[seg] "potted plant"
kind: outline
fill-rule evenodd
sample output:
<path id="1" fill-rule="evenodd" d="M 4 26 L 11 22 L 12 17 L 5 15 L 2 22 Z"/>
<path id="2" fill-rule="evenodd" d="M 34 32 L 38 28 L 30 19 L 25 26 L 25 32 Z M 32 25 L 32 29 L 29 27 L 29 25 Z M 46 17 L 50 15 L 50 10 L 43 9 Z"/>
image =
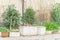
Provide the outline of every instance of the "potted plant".
<path id="1" fill-rule="evenodd" d="M 46 27 L 44 25 L 38 24 L 34 24 L 32 25 L 37 27 L 37 34 L 40 35 L 45 35 L 46 31 Z"/>
<path id="2" fill-rule="evenodd" d="M 14 5 L 9 5 L 7 9 L 4 11 L 3 16 L 3 26 L 10 30 L 14 29 L 18 29 L 18 28 L 20 24 L 20 14 L 16 9 Z M 10 33 L 11 33 L 11 32 L 10 31 Z"/>
<path id="3" fill-rule="evenodd" d="M 10 31 L 10 36 L 9 34 L 10 37 L 15 36 L 20 36 L 20 33 L 18 29 L 13 29 L 11 30 Z"/>
<path id="4" fill-rule="evenodd" d="M 1 25 L 0 27 L 0 36 L 1 38 L 1 33 L 4 29 Z"/>
<path id="5" fill-rule="evenodd" d="M 3 37 L 9 37 L 9 34 L 8 29 L 4 28 L 2 28 L 1 35 Z"/>
<path id="6" fill-rule="evenodd" d="M 22 20 L 23 26 L 20 26 L 20 29 L 21 35 L 36 35 L 37 33 L 37 28 L 31 25 L 34 24 L 35 20 L 35 12 L 32 8 L 28 8 L 24 11 L 26 12 L 22 15 Z"/>
<path id="7" fill-rule="evenodd" d="M 54 30 L 58 30 L 58 25 L 54 22 L 47 22 L 46 24 L 45 22 L 46 31 L 47 29 L 46 33 L 51 34 Z"/>
<path id="8" fill-rule="evenodd" d="M 14 5 L 9 5 L 7 9 L 4 11 L 3 16 L 3 26 L 6 26 L 6 28 L 10 29 L 15 27 L 16 29 L 20 24 L 20 13 L 15 9 Z"/>

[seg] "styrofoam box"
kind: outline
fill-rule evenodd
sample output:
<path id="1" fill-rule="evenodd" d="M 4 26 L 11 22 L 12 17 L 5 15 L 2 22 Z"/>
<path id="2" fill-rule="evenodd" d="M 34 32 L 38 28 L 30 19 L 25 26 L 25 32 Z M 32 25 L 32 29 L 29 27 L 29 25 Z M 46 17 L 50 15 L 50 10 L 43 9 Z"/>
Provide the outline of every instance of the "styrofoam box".
<path id="1" fill-rule="evenodd" d="M 27 27 L 23 27 L 21 31 L 22 35 L 37 35 L 37 27 L 33 27 L 25 26 Z"/>
<path id="2" fill-rule="evenodd" d="M 38 27 L 38 34 L 40 35 L 44 35 L 46 32 L 46 27 L 42 26 Z"/>
<path id="3" fill-rule="evenodd" d="M 1 37 L 1 33 L 0 31 L 0 35 Z"/>
<path id="4" fill-rule="evenodd" d="M 20 36 L 20 32 L 10 32 L 10 36 Z"/>

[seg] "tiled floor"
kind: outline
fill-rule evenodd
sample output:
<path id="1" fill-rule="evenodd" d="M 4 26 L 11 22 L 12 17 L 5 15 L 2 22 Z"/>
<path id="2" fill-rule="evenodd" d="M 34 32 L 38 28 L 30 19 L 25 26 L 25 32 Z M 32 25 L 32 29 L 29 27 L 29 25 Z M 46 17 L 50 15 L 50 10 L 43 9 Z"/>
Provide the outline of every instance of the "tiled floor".
<path id="1" fill-rule="evenodd" d="M 49 34 L 51 35 L 47 35 L 39 36 L 26 36 L 22 37 L 24 36 L 18 37 L 8 37 L 4 38 L 0 37 L 0 40 L 60 40 L 60 34 Z"/>

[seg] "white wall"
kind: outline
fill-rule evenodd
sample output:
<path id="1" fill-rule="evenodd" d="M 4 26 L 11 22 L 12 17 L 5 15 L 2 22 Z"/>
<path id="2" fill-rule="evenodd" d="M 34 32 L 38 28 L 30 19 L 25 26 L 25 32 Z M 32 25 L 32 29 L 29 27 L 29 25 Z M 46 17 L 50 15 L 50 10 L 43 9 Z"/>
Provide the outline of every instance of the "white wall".
<path id="1" fill-rule="evenodd" d="M 60 0 L 24 0 L 24 5 L 25 3 L 24 7 L 25 9 L 29 7 L 32 7 L 36 12 L 36 17 L 38 15 L 39 17 L 40 13 L 49 13 L 50 13 L 50 12 L 52 5 L 54 5 L 56 3 L 60 3 Z M 14 4 L 15 5 L 17 10 L 19 10 L 19 11 L 22 15 L 22 0 L 0 0 L 0 21 L 2 21 L 2 17 L 1 16 L 3 12 L 8 6 L 9 5 Z"/>

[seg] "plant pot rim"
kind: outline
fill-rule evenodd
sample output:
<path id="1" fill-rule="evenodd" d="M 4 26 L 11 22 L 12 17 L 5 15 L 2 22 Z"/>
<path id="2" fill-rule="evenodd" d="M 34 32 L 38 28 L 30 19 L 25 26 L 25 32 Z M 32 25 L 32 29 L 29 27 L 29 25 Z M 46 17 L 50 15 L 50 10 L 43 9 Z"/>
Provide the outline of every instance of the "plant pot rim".
<path id="1" fill-rule="evenodd" d="M 7 33 L 9 33 L 8 31 Z"/>
<path id="2" fill-rule="evenodd" d="M 30 26 L 19 26 L 22 27 L 46 27 L 44 26 L 32 26 L 28 25 Z"/>

